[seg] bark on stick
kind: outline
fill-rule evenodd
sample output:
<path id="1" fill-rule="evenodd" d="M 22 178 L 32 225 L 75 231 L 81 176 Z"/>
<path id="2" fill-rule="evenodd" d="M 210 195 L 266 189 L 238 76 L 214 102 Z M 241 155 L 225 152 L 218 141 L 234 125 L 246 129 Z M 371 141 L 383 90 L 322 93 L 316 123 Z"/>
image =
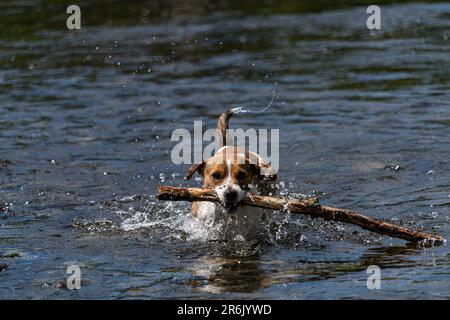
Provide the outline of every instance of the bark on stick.
<path id="1" fill-rule="evenodd" d="M 292 214 L 302 214 L 317 218 L 321 218 L 328 221 L 338 221 L 356 225 L 364 229 L 384 235 L 403 239 L 412 242 L 424 242 L 436 244 L 441 244 L 446 241 L 443 237 L 413 230 L 369 217 L 353 211 L 345 209 L 341 209 L 320 205 L 316 199 L 298 200 L 290 200 L 272 196 L 253 195 L 249 195 L 247 199 L 241 200 L 240 204 L 250 206 L 281 211 L 286 211 Z M 213 190 L 198 188 L 187 188 L 167 186 L 160 186 L 156 197 L 160 200 L 183 201 L 190 201 L 188 202 L 200 201 L 221 202 Z"/>

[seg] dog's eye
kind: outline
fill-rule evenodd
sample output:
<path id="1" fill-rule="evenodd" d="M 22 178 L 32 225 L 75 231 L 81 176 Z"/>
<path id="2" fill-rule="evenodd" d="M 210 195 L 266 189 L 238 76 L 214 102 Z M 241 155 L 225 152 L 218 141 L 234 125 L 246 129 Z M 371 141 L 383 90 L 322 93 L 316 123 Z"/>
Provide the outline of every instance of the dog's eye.
<path id="1" fill-rule="evenodd" d="M 240 171 L 237 176 L 237 179 L 240 180 L 244 180 L 246 176 L 246 173 L 242 171 Z"/>
<path id="2" fill-rule="evenodd" d="M 221 174 L 217 172 L 212 174 L 213 179 L 218 180 L 222 179 L 221 178 Z"/>

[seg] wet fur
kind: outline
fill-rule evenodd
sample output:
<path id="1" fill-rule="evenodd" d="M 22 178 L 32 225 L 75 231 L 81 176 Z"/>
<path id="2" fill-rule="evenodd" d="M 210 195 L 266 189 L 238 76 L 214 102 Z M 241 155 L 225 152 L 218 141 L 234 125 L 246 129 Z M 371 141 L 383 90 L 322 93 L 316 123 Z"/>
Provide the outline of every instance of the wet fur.
<path id="1" fill-rule="evenodd" d="M 265 210 L 253 207 L 247 207 L 236 205 L 239 201 L 246 197 L 248 193 L 259 194 L 269 194 L 274 193 L 273 184 L 277 176 L 272 172 L 269 164 L 257 154 L 238 147 L 226 145 L 226 129 L 228 129 L 228 122 L 232 115 L 232 111 L 226 111 L 219 116 L 218 125 L 219 141 L 223 146 L 214 156 L 199 164 L 195 164 L 189 168 L 186 179 L 190 179 L 196 172 L 203 177 L 203 188 L 214 190 L 221 200 L 220 204 L 209 202 L 193 202 L 192 207 L 192 215 L 205 224 L 217 227 L 223 239 L 232 240 L 249 240 L 255 238 L 260 231 L 261 221 Z"/>

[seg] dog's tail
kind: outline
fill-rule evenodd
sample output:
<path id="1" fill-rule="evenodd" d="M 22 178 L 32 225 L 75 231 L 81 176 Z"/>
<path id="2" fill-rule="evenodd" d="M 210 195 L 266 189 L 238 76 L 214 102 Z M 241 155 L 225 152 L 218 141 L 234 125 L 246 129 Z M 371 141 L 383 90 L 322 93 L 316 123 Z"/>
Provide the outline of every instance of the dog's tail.
<path id="1" fill-rule="evenodd" d="M 237 109 L 230 109 L 224 112 L 219 116 L 217 128 L 219 135 L 219 147 L 223 147 L 227 145 L 227 131 L 229 127 L 229 121 L 233 114 L 235 114 Z"/>

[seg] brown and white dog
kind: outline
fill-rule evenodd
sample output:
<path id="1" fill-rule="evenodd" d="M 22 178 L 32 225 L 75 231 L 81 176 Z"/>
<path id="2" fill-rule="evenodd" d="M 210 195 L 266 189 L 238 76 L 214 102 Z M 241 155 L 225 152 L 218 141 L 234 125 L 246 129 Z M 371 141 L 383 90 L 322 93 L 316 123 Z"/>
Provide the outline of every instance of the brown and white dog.
<path id="1" fill-rule="evenodd" d="M 209 202 L 193 202 L 192 207 L 192 213 L 195 218 L 217 231 L 220 238 L 227 240 L 249 240 L 255 237 L 260 231 L 263 209 L 245 206 L 239 206 L 238 203 L 250 193 L 268 195 L 274 193 L 274 184 L 277 177 L 268 163 L 260 155 L 242 148 L 227 145 L 227 134 L 229 118 L 234 114 L 234 110 L 228 110 L 220 115 L 217 128 L 221 147 L 215 155 L 200 164 L 194 164 L 189 168 L 186 179 L 190 179 L 196 171 L 203 177 L 203 188 L 214 190 L 221 201 L 220 204 Z"/>

